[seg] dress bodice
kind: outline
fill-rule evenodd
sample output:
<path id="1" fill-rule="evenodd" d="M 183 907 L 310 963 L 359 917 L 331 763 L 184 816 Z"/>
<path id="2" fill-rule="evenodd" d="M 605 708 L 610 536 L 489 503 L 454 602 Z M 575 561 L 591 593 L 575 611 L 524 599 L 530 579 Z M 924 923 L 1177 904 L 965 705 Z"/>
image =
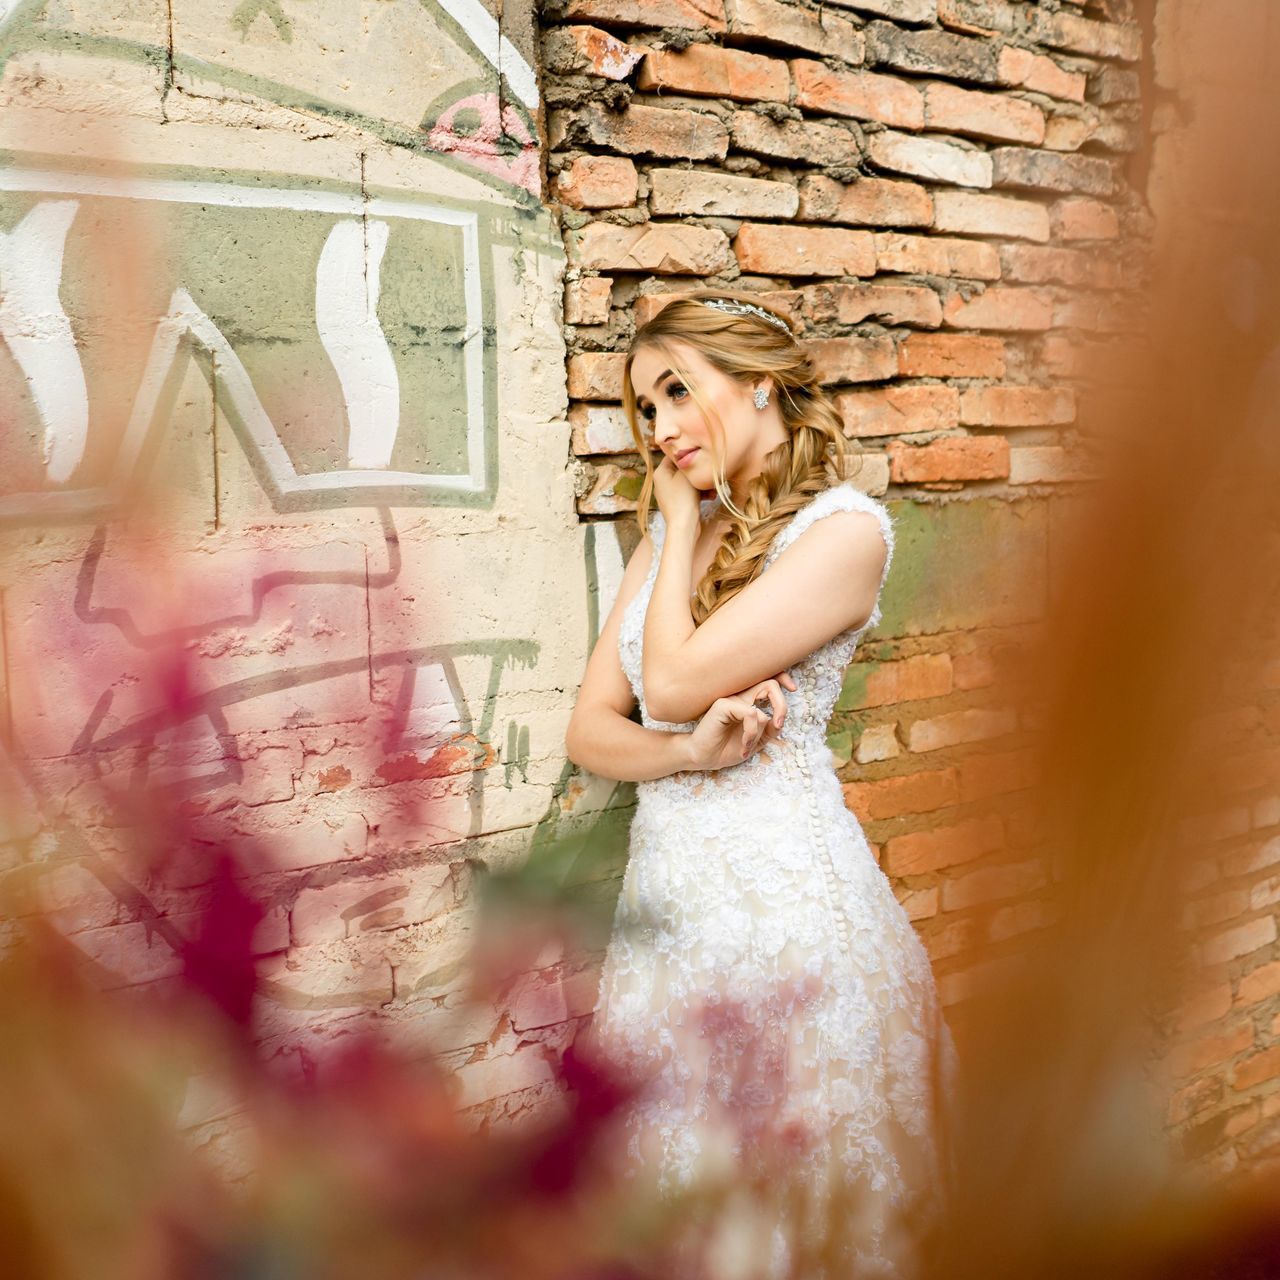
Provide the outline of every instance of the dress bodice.
<path id="1" fill-rule="evenodd" d="M 826 729 L 841 688 L 844 673 L 863 633 L 879 622 L 881 615 L 879 599 L 894 555 L 894 527 L 885 505 L 846 482 L 821 491 L 795 513 L 769 546 L 761 572 L 767 572 L 780 555 L 820 518 L 838 511 L 862 511 L 876 515 L 888 551 L 874 607 L 865 623 L 836 635 L 788 669 L 799 687 L 794 692 L 783 689 L 788 705 L 787 716 L 779 741 L 825 743 Z M 662 730 L 692 732 L 697 721 L 678 724 L 652 719 L 645 704 L 642 669 L 644 621 L 658 570 L 666 526 L 660 511 L 650 516 L 649 532 L 654 547 L 652 562 L 645 580 L 627 607 L 620 624 L 619 651 L 621 664 L 637 700 L 645 727 Z M 767 753 L 762 760 L 754 756 L 733 770 L 753 772 L 752 766 L 770 761 Z M 708 500 L 702 504 L 704 516 L 715 502 Z"/>

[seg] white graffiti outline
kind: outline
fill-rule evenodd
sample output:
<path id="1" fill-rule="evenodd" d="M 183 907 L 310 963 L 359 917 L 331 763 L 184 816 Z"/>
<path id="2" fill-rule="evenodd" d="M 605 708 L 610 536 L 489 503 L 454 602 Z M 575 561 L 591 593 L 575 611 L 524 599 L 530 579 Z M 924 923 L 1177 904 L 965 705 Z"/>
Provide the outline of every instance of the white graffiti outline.
<path id="1" fill-rule="evenodd" d="M 275 484 L 284 494 L 392 487 L 478 493 L 489 487 L 485 434 L 486 410 L 481 277 L 478 214 L 407 197 L 364 198 L 360 194 L 149 178 L 123 179 L 88 173 L 15 168 L 0 170 L 0 191 L 91 196 L 245 208 L 275 208 L 345 215 L 354 218 L 404 218 L 459 227 L 462 239 L 462 277 L 466 322 L 462 343 L 467 413 L 467 472 L 437 475 L 376 469 L 354 469 L 298 474 L 245 369 L 222 334 L 183 288 L 174 292 L 168 314 L 160 320 L 113 476 L 106 488 L 12 494 L 0 499 L 0 516 L 8 517 L 60 509 L 86 511 L 111 502 L 132 473 L 157 410 L 163 384 L 178 353 L 182 334 L 188 332 L 218 357 L 218 373 Z"/>
<path id="2" fill-rule="evenodd" d="M 536 76 L 532 68 L 519 51 L 502 33 L 496 20 L 478 0 L 436 0 L 440 7 L 460 26 L 482 56 L 503 76 L 522 103 L 531 110 L 536 110 L 540 102 Z"/>

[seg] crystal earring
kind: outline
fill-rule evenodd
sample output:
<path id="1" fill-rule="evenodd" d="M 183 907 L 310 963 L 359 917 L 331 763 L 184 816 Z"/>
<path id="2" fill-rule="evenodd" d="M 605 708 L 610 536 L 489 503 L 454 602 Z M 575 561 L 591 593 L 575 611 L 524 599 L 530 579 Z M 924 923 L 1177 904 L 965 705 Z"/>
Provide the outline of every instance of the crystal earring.
<path id="1" fill-rule="evenodd" d="M 762 387 L 758 387 L 754 392 L 753 399 L 754 404 L 757 410 L 764 410 L 767 406 L 769 402 L 769 395 L 768 390 Z"/>

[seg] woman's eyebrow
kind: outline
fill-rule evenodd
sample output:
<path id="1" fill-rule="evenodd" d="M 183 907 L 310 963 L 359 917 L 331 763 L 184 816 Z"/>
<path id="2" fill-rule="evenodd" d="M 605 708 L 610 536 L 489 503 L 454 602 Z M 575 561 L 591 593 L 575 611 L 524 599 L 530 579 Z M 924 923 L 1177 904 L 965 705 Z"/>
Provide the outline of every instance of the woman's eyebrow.
<path id="1" fill-rule="evenodd" d="M 672 369 L 665 369 L 654 381 L 655 388 L 662 383 L 672 373 Z M 648 397 L 640 393 L 637 397 L 637 403 L 648 403 Z"/>

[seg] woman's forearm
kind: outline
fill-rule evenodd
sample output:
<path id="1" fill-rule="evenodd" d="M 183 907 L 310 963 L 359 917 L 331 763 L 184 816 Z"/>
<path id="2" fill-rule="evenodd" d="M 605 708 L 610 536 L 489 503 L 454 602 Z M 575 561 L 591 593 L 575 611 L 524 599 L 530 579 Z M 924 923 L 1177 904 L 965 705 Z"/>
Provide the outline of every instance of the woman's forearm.
<path id="1" fill-rule="evenodd" d="M 650 729 L 638 724 L 607 706 L 590 710 L 579 709 L 574 713 L 565 740 L 566 753 L 574 763 L 598 776 L 620 781 L 644 781 L 663 777 L 692 768 L 689 752 L 690 733 Z"/>

